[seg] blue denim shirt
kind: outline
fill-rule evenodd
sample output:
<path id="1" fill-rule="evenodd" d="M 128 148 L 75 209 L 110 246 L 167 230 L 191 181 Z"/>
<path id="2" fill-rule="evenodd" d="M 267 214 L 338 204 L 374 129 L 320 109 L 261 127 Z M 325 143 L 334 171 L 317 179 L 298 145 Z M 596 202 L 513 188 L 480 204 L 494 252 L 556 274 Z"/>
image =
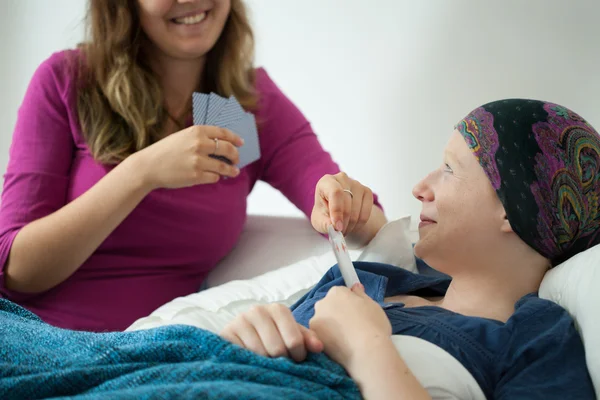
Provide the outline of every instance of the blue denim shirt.
<path id="1" fill-rule="evenodd" d="M 407 308 L 401 303 L 385 303 L 383 298 L 403 294 L 422 296 L 444 296 L 451 280 L 448 276 L 437 274 L 415 274 L 393 266 L 375 263 L 355 262 L 357 273 L 368 295 L 382 306 L 392 325 L 393 333 L 418 337 L 437 345 L 455 357 L 475 378 L 488 399 L 595 399 L 594 389 L 586 366 L 584 347 L 573 320 L 565 310 L 553 302 L 541 299 L 534 293 L 526 295 L 515 304 L 515 312 L 506 323 L 484 318 L 466 316 L 435 306 Z M 314 314 L 314 304 L 325 296 L 330 287 L 344 285 L 339 268 L 335 266 L 330 269 L 313 289 L 292 306 L 293 315 L 299 323 L 306 326 Z"/>

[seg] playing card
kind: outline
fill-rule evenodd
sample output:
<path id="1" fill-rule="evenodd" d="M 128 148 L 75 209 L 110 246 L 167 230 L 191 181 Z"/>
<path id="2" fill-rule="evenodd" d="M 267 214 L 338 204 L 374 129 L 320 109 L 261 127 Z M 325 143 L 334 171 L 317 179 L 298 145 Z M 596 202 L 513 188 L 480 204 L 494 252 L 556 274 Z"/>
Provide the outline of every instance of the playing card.
<path id="1" fill-rule="evenodd" d="M 205 122 L 205 125 L 214 125 L 216 126 L 215 122 L 220 113 L 222 109 L 227 103 L 228 99 L 222 97 L 214 93 L 210 93 L 208 101 L 208 105 Z"/>
<path id="2" fill-rule="evenodd" d="M 258 134 L 255 119 L 253 113 L 245 113 L 242 117 L 223 127 L 228 129 L 235 133 L 244 139 L 244 145 L 238 148 L 240 161 L 237 168 L 242 168 L 253 162 L 257 161 L 260 157 L 260 148 Z"/>
<path id="3" fill-rule="evenodd" d="M 205 121 L 208 104 L 209 97 L 207 94 L 194 92 L 192 96 L 193 114 L 193 125 L 205 125 Z"/>
<path id="4" fill-rule="evenodd" d="M 211 125 L 229 129 L 244 139 L 244 145 L 238 149 L 240 158 L 238 168 L 242 168 L 260 159 L 260 148 L 258 135 L 255 118 L 253 114 L 245 111 L 234 96 L 227 99 L 220 96 L 214 93 L 207 94 L 199 93 L 193 93 L 193 113 L 194 125 Z M 220 156 L 211 156 L 213 157 L 229 163 L 230 161 Z"/>
<path id="5" fill-rule="evenodd" d="M 359 279 L 350 257 L 343 234 L 335 230 L 331 224 L 328 229 L 329 240 L 332 246 L 342 276 L 347 287 L 350 288 L 356 283 L 360 283 Z"/>
<path id="6" fill-rule="evenodd" d="M 222 127 L 229 125 L 235 121 L 243 117 L 245 113 L 245 111 L 234 96 L 231 96 L 227 101 L 227 103 L 222 107 L 220 112 L 218 116 L 214 119 L 214 125 Z"/>

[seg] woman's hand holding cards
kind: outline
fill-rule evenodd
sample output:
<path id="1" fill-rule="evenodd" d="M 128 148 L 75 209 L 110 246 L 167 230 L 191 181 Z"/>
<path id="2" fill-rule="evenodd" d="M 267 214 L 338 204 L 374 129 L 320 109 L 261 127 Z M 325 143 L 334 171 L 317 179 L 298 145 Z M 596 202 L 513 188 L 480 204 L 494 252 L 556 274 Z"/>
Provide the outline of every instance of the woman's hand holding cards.
<path id="1" fill-rule="evenodd" d="M 243 145 L 243 140 L 230 130 L 214 126 L 201 126 L 195 125 L 172 134 L 133 155 L 140 164 L 140 171 L 143 175 L 142 179 L 144 184 L 151 190 L 159 188 L 179 188 L 202 184 L 216 183 L 222 177 L 236 177 L 241 171 L 235 166 L 239 160 L 238 146 Z M 215 156 L 223 157 L 231 161 L 234 165 L 231 165 L 223 160 L 215 158 Z"/>

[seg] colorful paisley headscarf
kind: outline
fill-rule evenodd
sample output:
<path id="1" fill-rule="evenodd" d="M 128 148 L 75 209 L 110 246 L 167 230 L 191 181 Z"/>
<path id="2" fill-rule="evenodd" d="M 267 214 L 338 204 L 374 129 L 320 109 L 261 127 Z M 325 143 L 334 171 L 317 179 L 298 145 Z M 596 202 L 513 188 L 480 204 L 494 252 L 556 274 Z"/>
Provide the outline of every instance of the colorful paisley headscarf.
<path id="1" fill-rule="evenodd" d="M 535 100 L 509 99 L 490 103 L 476 109 L 458 123 L 457 128 L 480 163 L 503 204 L 512 227 L 522 240 L 551 261 L 554 266 L 600 242 L 600 137 L 593 127 L 577 114 L 560 105 Z"/>

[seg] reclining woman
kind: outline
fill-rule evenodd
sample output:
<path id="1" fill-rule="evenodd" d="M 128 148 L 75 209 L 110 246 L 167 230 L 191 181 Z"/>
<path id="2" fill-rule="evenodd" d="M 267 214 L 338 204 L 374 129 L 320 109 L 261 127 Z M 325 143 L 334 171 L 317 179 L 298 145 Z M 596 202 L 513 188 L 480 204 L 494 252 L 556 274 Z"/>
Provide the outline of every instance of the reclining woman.
<path id="1" fill-rule="evenodd" d="M 437 276 L 415 274 L 396 267 L 372 263 L 355 263 L 361 284 L 347 290 L 336 266 L 291 309 L 276 305 L 258 306 L 233 320 L 218 336 L 198 328 L 180 325 L 143 331 L 96 334 L 61 330 L 46 325 L 10 302 L 0 299 L 0 334 L 3 338 L 3 362 L 0 366 L 0 397 L 3 392 L 29 397 L 46 395 L 101 394 L 138 396 L 234 398 L 319 398 L 418 399 L 431 397 L 393 346 L 392 335 L 401 334 L 420 338 L 446 351 L 468 370 L 487 398 L 504 399 L 594 399 L 594 389 L 586 365 L 584 345 L 568 312 L 556 304 L 536 296 L 546 270 L 599 243 L 600 136 L 584 119 L 564 107 L 539 101 L 512 99 L 485 104 L 459 122 L 446 148 L 442 164 L 415 187 L 414 194 L 423 206 L 415 254 L 441 273 Z"/>
<path id="2" fill-rule="evenodd" d="M 222 337 L 261 354 L 272 356 L 287 355 L 301 361 L 308 351 L 324 351 L 343 366 L 356 381 L 366 398 L 428 398 L 427 394 L 394 348 L 389 334 L 417 336 L 439 346 L 451 354 L 467 368 L 488 398 L 504 399 L 529 398 L 594 398 L 593 387 L 586 366 L 583 345 L 570 316 L 559 306 L 536 295 L 546 270 L 600 242 L 598 197 L 600 193 L 600 139 L 593 127 L 575 113 L 561 106 L 539 101 L 512 99 L 487 104 L 473 111 L 458 124 L 445 150 L 443 164 L 414 187 L 413 194 L 423 205 L 415 254 L 442 274 L 433 277 L 413 274 L 391 266 L 356 263 L 362 284 L 349 290 L 344 288 L 339 271 L 333 269 L 303 298 L 289 310 L 276 305 L 260 306 L 240 316 L 224 329 Z"/>

